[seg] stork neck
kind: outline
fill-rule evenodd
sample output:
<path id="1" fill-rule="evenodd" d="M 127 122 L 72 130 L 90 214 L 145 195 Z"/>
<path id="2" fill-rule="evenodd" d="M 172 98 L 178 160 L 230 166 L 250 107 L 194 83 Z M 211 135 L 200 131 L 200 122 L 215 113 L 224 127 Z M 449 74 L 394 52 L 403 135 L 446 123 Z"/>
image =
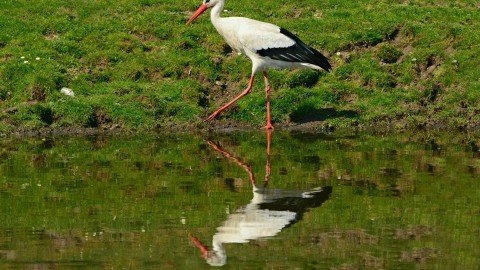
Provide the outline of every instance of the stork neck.
<path id="1" fill-rule="evenodd" d="M 221 11 L 223 10 L 224 5 L 224 1 L 220 1 L 212 8 L 211 13 L 211 21 L 213 22 L 220 18 Z"/>

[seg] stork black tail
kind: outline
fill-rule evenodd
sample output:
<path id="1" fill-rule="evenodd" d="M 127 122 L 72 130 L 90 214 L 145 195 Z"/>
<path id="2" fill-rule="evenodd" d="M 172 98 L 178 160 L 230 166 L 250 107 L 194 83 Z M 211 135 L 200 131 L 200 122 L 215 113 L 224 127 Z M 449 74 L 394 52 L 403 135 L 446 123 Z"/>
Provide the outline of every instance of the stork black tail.
<path id="1" fill-rule="evenodd" d="M 284 34 L 295 41 L 296 43 L 294 46 L 297 52 L 301 52 L 301 57 L 304 62 L 316 65 L 329 72 L 332 68 L 327 58 L 321 53 L 315 49 L 307 45 L 296 36 L 294 34 L 283 28 L 280 28 L 280 33 Z"/>
<path id="2" fill-rule="evenodd" d="M 296 36 L 287 30 L 280 27 L 280 33 L 292 39 L 296 43 L 291 46 L 287 47 L 273 48 L 258 50 L 257 53 L 262 56 L 271 58 L 271 59 L 283 61 L 292 62 L 308 63 L 319 67 L 329 72 L 332 68 L 327 58 L 321 53 L 313 48 L 310 47 L 303 42 Z"/>

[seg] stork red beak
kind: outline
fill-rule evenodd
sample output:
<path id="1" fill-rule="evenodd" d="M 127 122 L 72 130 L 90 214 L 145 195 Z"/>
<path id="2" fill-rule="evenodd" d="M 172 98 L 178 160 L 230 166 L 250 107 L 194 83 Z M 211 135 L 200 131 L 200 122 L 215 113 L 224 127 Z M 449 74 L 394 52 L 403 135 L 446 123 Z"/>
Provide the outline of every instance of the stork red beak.
<path id="1" fill-rule="evenodd" d="M 208 7 L 206 5 L 202 4 L 198 9 L 187 22 L 186 24 L 188 25 L 191 22 L 204 12 Z"/>

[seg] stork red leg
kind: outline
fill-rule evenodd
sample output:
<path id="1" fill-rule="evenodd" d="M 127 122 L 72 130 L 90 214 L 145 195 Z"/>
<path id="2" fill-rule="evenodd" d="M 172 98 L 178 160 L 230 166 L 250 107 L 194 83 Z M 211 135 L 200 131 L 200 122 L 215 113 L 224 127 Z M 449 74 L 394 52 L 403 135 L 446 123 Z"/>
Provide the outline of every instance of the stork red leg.
<path id="1" fill-rule="evenodd" d="M 266 99 L 267 117 L 267 125 L 261 128 L 262 129 L 273 130 L 274 128 L 272 124 L 271 124 L 270 105 L 270 86 L 266 71 L 263 71 L 264 78 L 266 87 L 265 92 L 266 90 Z"/>
<path id="2" fill-rule="evenodd" d="M 218 114 L 233 104 L 238 100 L 244 96 L 250 93 L 251 91 L 254 80 L 254 75 L 252 75 L 248 86 L 243 92 L 231 101 L 216 111 L 205 120 L 206 121 L 210 121 L 214 119 Z"/>

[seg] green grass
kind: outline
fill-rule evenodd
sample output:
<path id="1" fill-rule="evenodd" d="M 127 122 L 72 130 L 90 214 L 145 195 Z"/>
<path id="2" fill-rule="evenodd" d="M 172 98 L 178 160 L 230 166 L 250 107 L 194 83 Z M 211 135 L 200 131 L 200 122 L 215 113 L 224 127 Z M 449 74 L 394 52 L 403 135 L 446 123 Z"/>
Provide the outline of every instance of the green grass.
<path id="1" fill-rule="evenodd" d="M 122 0 L 118 1 L 67 1 L 55 0 L 31 1 L 3 1 L 0 16 L 0 134 L 20 129 L 33 130 L 46 127 L 116 127 L 145 130 L 175 124 L 198 123 L 227 99 L 240 93 L 250 77 L 250 60 L 244 56 L 233 57 L 205 14 L 188 27 L 184 24 L 201 1 Z M 322 125 L 349 126 L 367 126 L 403 122 L 402 127 L 414 127 L 441 122 L 453 128 L 462 128 L 479 125 L 480 70 L 477 65 L 480 54 L 480 15 L 476 1 L 330 1 L 305 0 L 300 2 L 276 1 L 259 2 L 251 0 L 239 2 L 227 0 L 225 16 L 245 16 L 274 23 L 290 30 L 307 43 L 328 55 L 335 70 L 328 74 L 305 71 L 271 71 L 273 119 L 277 125 L 303 120 L 320 120 Z M 259 76 L 253 93 L 220 117 L 261 126 L 265 118 L 263 83 Z M 72 98 L 58 93 L 62 87 L 72 88 L 76 96 Z M 350 112 L 346 118 L 341 112 Z M 217 82 L 225 83 L 223 89 Z"/>

